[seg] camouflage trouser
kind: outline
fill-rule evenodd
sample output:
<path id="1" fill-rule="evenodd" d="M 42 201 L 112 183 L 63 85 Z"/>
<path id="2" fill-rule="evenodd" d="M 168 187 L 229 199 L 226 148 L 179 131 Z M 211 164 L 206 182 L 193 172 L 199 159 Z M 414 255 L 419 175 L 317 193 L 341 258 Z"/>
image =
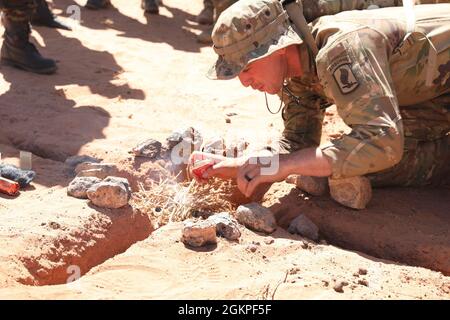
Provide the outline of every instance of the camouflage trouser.
<path id="1" fill-rule="evenodd" d="M 24 21 L 30 21 L 31 17 L 34 12 L 36 8 L 36 4 L 34 0 L 0 0 L 0 9 L 7 18 L 17 22 Z"/>
<path id="2" fill-rule="evenodd" d="M 400 108 L 401 112 L 405 135 L 405 141 L 404 154 L 402 159 L 398 164 L 391 168 L 368 176 L 374 187 L 387 186 L 417 186 L 450 184 L 450 92 L 430 101 L 416 105 Z"/>
<path id="3" fill-rule="evenodd" d="M 402 159 L 396 166 L 368 176 L 374 187 L 389 186 L 417 186 L 450 184 L 450 94 L 445 94 L 435 99 L 416 105 L 400 108 L 402 116 L 405 138 L 404 154 Z M 323 113 L 318 108 L 302 107 L 294 104 L 287 106 L 283 112 L 283 116 L 285 127 L 280 145 L 280 153 L 289 153 L 300 149 L 319 145 L 323 117 Z"/>

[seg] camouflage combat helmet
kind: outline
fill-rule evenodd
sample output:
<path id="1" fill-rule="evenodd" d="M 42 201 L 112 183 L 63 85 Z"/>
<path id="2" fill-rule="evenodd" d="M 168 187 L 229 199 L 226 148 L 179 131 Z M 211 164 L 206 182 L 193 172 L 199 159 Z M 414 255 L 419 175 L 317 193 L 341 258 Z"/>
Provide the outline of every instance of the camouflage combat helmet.
<path id="1" fill-rule="evenodd" d="M 278 50 L 294 44 L 298 44 L 302 43 L 302 39 L 294 30 L 284 9 L 279 0 L 240 0 L 231 6 L 221 14 L 216 23 L 212 33 L 213 47 L 219 57 L 215 64 L 210 70 L 207 75 L 209 79 L 231 79 L 237 76 L 249 63 L 267 56 Z"/>

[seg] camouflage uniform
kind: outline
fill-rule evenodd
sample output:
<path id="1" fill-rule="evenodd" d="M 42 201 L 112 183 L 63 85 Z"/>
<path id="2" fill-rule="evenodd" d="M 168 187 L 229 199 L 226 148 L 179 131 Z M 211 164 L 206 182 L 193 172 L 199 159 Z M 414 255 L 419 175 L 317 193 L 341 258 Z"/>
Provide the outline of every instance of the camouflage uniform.
<path id="1" fill-rule="evenodd" d="M 249 10 L 266 12 L 253 19 L 233 20 L 233 16 L 243 16 L 238 7 L 225 11 L 223 18 L 216 25 L 213 36 L 216 51 L 220 57 L 209 75 L 224 79 L 233 78 L 249 63 L 290 45 L 297 44 L 303 71 L 301 77 L 288 80 L 284 90 L 280 93 L 286 105 L 283 114 L 285 125 L 284 136 L 290 151 L 319 145 L 324 109 L 334 103 L 344 122 L 352 128 L 351 133 L 321 148 L 332 164 L 332 178 L 336 179 L 369 174 L 374 186 L 391 185 L 421 185 L 438 182 L 449 177 L 450 157 L 449 143 L 450 121 L 449 113 L 450 99 L 450 4 L 415 6 L 417 21 L 413 30 L 408 31 L 404 8 L 394 8 L 345 12 L 317 19 L 311 24 L 313 36 L 319 48 L 318 56 L 314 58 L 300 37 L 293 30 L 292 26 L 280 12 L 280 6 L 271 0 L 243 1 L 248 2 Z M 350 1 L 346 4 L 368 5 L 368 1 Z M 329 1 L 319 2 L 329 6 L 326 12 L 335 12 Z M 317 16 L 311 12 L 306 14 L 310 19 Z M 230 32 L 231 23 L 238 32 Z M 265 32 L 257 33 L 265 25 Z M 338 1 L 343 8 L 345 1 Z M 232 38 L 223 36 L 233 34 Z"/>

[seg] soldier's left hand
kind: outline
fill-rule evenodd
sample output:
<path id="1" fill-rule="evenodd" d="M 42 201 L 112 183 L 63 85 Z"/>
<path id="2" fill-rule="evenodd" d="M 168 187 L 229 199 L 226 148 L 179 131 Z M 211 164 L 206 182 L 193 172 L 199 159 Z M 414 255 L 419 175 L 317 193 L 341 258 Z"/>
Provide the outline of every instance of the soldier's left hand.
<path id="1" fill-rule="evenodd" d="M 264 156 L 250 157 L 244 164 L 239 167 L 236 179 L 239 190 L 248 198 L 251 198 L 254 193 L 264 185 L 266 190 L 274 183 L 284 181 L 289 174 L 287 166 L 285 164 L 283 156 L 277 154 L 277 155 Z"/>

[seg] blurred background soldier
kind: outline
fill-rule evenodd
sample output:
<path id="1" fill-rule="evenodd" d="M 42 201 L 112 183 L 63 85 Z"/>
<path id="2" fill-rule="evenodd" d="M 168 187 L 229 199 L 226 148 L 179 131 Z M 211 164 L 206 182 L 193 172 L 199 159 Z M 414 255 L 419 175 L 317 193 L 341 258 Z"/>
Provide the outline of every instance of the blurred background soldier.
<path id="1" fill-rule="evenodd" d="M 212 44 L 211 33 L 212 33 L 213 25 L 214 21 L 219 17 L 221 13 L 233 4 L 239 0 L 204 0 L 204 8 L 198 16 L 196 21 L 201 24 L 210 25 L 210 27 L 200 33 L 197 37 L 197 41 L 201 43 L 208 44 Z"/>
<path id="2" fill-rule="evenodd" d="M 159 12 L 159 6 L 161 2 L 160 0 L 141 0 L 141 8 L 147 13 L 154 14 L 158 14 Z M 85 6 L 90 9 L 100 9 L 108 7 L 110 4 L 110 0 L 88 0 Z"/>
<path id="3" fill-rule="evenodd" d="M 33 0 L 36 4 L 36 8 L 32 17 L 31 21 L 32 25 L 39 26 L 44 26 L 52 28 L 56 28 L 68 30 L 71 30 L 71 28 L 62 22 L 57 19 L 52 13 L 46 1 L 44 0 Z"/>
<path id="4" fill-rule="evenodd" d="M 2 20 L 5 30 L 3 44 L 1 50 L 1 63 L 9 65 L 28 71 L 41 74 L 50 74 L 55 72 L 57 68 L 55 61 L 42 57 L 35 46 L 28 40 L 31 32 L 30 22 L 38 4 L 33 0 L 0 0 L 0 9 L 3 13 Z M 57 27 L 51 22 L 48 16 L 46 21 L 48 26 Z"/>

